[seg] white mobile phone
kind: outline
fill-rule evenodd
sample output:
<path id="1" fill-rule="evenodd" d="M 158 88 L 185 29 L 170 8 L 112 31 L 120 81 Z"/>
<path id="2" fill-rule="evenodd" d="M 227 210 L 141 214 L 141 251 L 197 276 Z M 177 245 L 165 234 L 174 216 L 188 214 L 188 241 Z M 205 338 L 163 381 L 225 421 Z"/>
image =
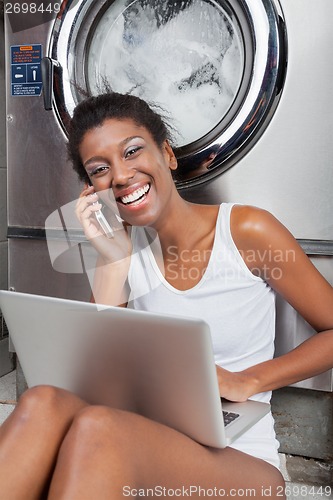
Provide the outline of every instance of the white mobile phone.
<path id="1" fill-rule="evenodd" d="M 99 211 L 94 212 L 96 219 L 101 227 L 103 231 L 108 238 L 114 238 L 114 232 L 110 225 L 109 224 L 101 210 L 97 210 Z M 93 205 L 97 204 L 99 202 L 94 202 Z"/>

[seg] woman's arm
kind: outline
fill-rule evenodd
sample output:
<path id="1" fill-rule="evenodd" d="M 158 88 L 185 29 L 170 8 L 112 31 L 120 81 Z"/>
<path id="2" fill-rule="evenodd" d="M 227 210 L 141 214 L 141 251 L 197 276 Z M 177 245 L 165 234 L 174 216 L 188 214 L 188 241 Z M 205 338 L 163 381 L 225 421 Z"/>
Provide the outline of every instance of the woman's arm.
<path id="1" fill-rule="evenodd" d="M 101 304 L 116 306 L 126 307 L 127 305 L 129 294 L 127 279 L 130 262 L 130 257 L 129 257 L 113 263 L 105 263 L 101 257 L 97 260 L 92 287 L 92 301 Z"/>
<path id="2" fill-rule="evenodd" d="M 319 374 L 333 367 L 333 289 L 310 261 L 288 230 L 268 212 L 252 207 L 234 207 L 231 222 L 231 229 L 234 240 L 245 262 L 251 271 L 260 276 L 301 314 L 304 319 L 319 332 L 288 353 L 269 361 L 261 363 L 236 374 L 217 368 L 221 391 L 225 397 L 241 400 L 246 399 L 256 393 L 279 388 Z"/>
<path id="3" fill-rule="evenodd" d="M 95 217 L 94 212 L 102 207 L 93 203 L 98 201 L 98 196 L 94 191 L 93 187 L 88 185 L 83 189 L 76 206 L 76 214 L 82 226 L 86 236 L 97 252 L 98 256 L 94 272 L 93 277 L 89 276 L 92 289 L 92 296 L 91 301 L 101 304 L 117 306 L 126 306 L 128 298 L 129 292 L 127 284 L 127 280 L 132 248 L 131 242 L 129 234 L 130 229 L 117 218 L 115 212 L 109 209 L 108 219 L 113 229 L 113 237 L 109 238 L 105 235 Z"/>

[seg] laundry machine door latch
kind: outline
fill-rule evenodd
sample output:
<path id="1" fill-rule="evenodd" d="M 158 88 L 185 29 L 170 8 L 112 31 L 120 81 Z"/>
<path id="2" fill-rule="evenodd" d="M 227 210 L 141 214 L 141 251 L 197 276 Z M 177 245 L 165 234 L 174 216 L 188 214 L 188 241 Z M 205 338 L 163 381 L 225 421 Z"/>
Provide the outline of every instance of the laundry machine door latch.
<path id="1" fill-rule="evenodd" d="M 57 71 L 61 71 L 61 66 L 59 62 L 49 57 L 44 57 L 41 61 L 41 71 L 43 87 L 43 91 L 44 105 L 45 110 L 52 110 L 53 106 L 52 101 L 53 103 L 53 89 L 54 75 L 55 67 Z"/>

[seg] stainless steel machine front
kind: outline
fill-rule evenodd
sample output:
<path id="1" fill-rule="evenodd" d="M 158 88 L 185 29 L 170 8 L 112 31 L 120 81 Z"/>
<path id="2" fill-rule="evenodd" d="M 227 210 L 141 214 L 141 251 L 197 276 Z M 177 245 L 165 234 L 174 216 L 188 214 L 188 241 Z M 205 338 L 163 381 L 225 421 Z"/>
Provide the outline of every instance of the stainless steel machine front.
<path id="1" fill-rule="evenodd" d="M 175 149 L 180 165 L 174 180 L 183 198 L 202 203 L 219 203 L 227 201 L 256 205 L 269 210 L 289 228 L 326 278 L 333 284 L 333 142 L 330 137 L 333 126 L 333 66 L 329 63 L 333 36 L 330 21 L 333 17 L 333 2 L 329 0 L 190 0 L 160 2 L 156 0 L 66 0 L 61 3 L 40 1 L 6 8 L 7 110 L 10 286 L 20 291 L 88 300 L 90 293 L 88 281 L 83 273 L 61 274 L 52 268 L 45 239 L 45 221 L 52 212 L 76 199 L 82 187 L 68 164 L 65 145 L 68 122 L 74 107 L 88 93 L 98 93 L 106 83 L 115 91 L 134 93 L 158 105 L 173 128 Z M 286 303 L 278 300 L 277 352 L 284 352 L 314 333 Z M 327 391 L 333 390 L 332 371 L 299 385 Z M 54 227 L 54 245 L 62 246 L 63 230 Z"/>

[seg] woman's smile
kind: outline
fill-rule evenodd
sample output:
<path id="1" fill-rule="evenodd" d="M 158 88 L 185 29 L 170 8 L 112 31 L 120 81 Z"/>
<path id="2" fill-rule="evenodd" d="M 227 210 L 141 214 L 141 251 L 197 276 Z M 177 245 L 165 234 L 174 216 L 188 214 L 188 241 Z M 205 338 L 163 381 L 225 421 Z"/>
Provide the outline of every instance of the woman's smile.
<path id="1" fill-rule="evenodd" d="M 129 193 L 122 196 L 118 196 L 117 200 L 118 202 L 120 201 L 123 205 L 130 206 L 136 206 L 142 203 L 147 197 L 147 195 L 150 189 L 150 183 L 148 183 L 143 186 L 138 188 L 137 188 L 133 191 Z"/>

